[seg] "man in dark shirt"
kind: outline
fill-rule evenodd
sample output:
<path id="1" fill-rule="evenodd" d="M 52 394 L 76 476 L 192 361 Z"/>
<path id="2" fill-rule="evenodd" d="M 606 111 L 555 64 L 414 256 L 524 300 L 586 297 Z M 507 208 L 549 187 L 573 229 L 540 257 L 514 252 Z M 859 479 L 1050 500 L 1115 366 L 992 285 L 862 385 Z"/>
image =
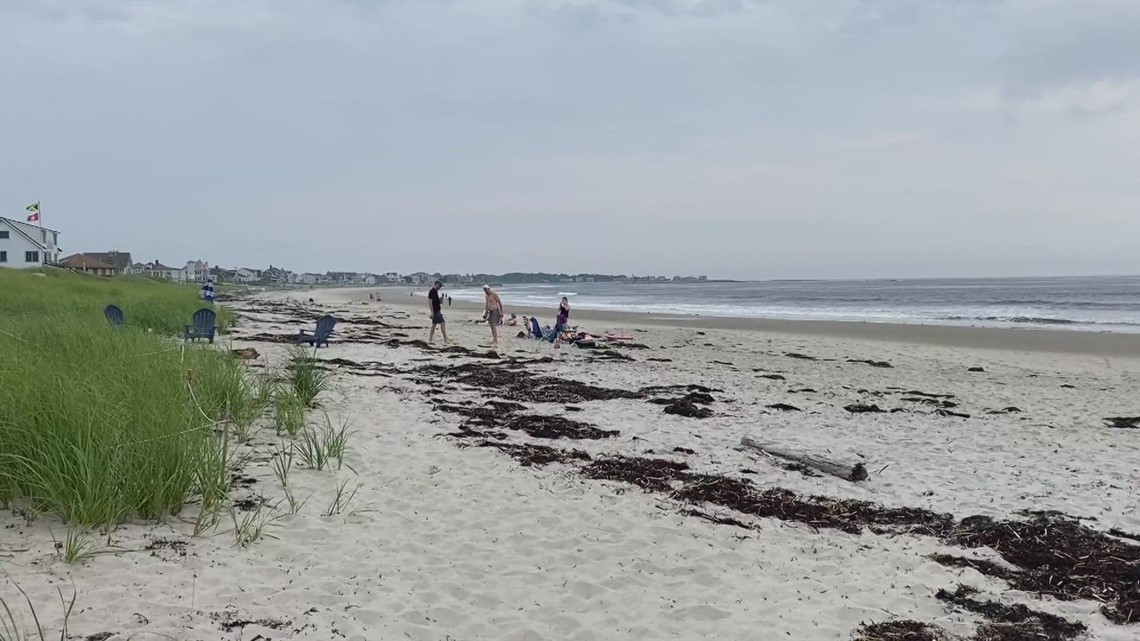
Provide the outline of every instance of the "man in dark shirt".
<path id="1" fill-rule="evenodd" d="M 432 344 L 437 325 L 440 328 L 445 344 L 450 342 L 447 336 L 445 320 L 442 314 L 441 307 L 441 300 L 439 292 L 443 285 L 442 281 L 436 281 L 428 294 L 429 302 L 429 308 L 432 324 L 429 336 L 428 344 Z"/>

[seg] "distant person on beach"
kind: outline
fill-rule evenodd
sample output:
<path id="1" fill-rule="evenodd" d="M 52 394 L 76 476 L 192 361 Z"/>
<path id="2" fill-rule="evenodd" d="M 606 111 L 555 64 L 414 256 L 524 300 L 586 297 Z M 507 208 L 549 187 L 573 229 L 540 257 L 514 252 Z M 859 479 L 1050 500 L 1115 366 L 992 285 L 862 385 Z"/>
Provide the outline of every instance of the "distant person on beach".
<path id="1" fill-rule="evenodd" d="M 501 324 L 503 315 L 503 307 L 501 299 L 496 293 L 492 291 L 489 285 L 483 285 L 485 296 L 485 310 L 484 317 L 488 322 L 490 326 L 492 335 L 492 346 L 498 346 L 498 326 Z"/>
<path id="2" fill-rule="evenodd" d="M 449 294 L 447 297 L 447 302 L 449 309 L 452 305 L 452 298 Z"/>
<path id="3" fill-rule="evenodd" d="M 428 295 L 429 301 L 429 310 L 432 321 L 431 331 L 430 329 L 428 344 L 432 344 L 437 326 L 439 327 L 445 343 L 450 343 L 446 331 L 446 325 L 441 308 L 441 300 L 439 292 L 443 285 L 443 282 L 436 280 Z"/>
<path id="4" fill-rule="evenodd" d="M 557 343 L 561 333 L 568 323 L 570 312 L 570 305 L 567 298 L 563 296 L 556 318 L 555 327 L 549 338 L 550 343 Z"/>

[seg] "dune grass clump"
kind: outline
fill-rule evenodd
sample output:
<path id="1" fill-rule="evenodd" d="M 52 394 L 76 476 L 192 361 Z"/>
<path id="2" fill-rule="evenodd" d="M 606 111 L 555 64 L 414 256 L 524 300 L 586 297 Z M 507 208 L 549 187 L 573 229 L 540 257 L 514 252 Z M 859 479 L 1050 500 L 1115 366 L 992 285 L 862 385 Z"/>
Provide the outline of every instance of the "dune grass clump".
<path id="1" fill-rule="evenodd" d="M 289 353 L 289 360 L 288 367 L 289 376 L 288 380 L 293 392 L 305 407 L 314 407 L 318 396 L 328 388 L 330 376 L 329 371 L 320 367 L 319 362 L 315 357 L 311 356 L 302 348 L 292 348 Z"/>
<path id="2" fill-rule="evenodd" d="M 295 439 L 305 427 L 306 415 L 306 406 L 291 388 L 282 388 L 275 394 L 273 399 L 274 409 L 273 415 L 275 428 L 278 435 L 287 435 Z"/>
<path id="3" fill-rule="evenodd" d="M 257 389 L 244 383 L 243 366 L 218 350 L 184 345 L 172 337 L 200 304 L 192 288 L 134 279 L 108 279 L 53 273 L 38 277 L 0 269 L 0 440 L 0 503 L 17 506 L 31 514 L 50 514 L 78 526 L 107 526 L 135 518 L 158 520 L 178 513 L 187 502 L 213 500 L 228 491 L 230 446 L 222 433 L 233 410 L 256 401 Z M 111 292 L 118 292 L 129 315 L 140 309 L 162 332 L 133 327 L 111 328 L 101 313 Z"/>

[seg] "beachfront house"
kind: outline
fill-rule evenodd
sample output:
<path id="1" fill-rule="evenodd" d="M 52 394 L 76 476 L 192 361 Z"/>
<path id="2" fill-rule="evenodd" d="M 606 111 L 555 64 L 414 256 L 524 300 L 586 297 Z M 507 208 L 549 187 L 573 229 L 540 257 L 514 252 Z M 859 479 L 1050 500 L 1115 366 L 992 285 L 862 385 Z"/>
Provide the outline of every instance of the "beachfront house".
<path id="1" fill-rule="evenodd" d="M 109 265 L 115 268 L 115 275 L 131 275 L 133 272 L 133 262 L 130 252 L 121 252 L 117 250 L 113 250 L 108 252 L 84 252 L 76 256 L 85 256 L 95 261 Z"/>
<path id="2" fill-rule="evenodd" d="M 78 272 L 99 276 L 108 277 L 118 276 L 123 273 L 118 266 L 99 260 L 96 255 L 82 254 L 74 254 L 60 260 L 60 266 Z"/>
<path id="3" fill-rule="evenodd" d="M 285 285 L 296 282 L 297 276 L 292 272 L 286 269 L 277 267 L 271 265 L 261 272 L 261 280 L 270 284 Z"/>
<path id="4" fill-rule="evenodd" d="M 261 279 L 261 274 L 260 270 L 245 268 L 240 268 L 235 271 L 234 282 L 241 283 L 254 283 Z"/>
<path id="5" fill-rule="evenodd" d="M 141 275 L 152 278 L 170 280 L 181 280 L 180 275 L 183 270 L 167 266 L 156 260 L 142 265 Z"/>
<path id="6" fill-rule="evenodd" d="M 59 263 L 60 253 L 58 246 L 59 232 L 24 222 L 0 217 L 0 267 L 19 268 L 35 268 Z"/>
<path id="7" fill-rule="evenodd" d="M 189 260 L 181 271 L 181 275 L 176 275 L 175 279 L 184 282 L 205 282 L 209 276 L 209 264 L 200 260 Z"/>

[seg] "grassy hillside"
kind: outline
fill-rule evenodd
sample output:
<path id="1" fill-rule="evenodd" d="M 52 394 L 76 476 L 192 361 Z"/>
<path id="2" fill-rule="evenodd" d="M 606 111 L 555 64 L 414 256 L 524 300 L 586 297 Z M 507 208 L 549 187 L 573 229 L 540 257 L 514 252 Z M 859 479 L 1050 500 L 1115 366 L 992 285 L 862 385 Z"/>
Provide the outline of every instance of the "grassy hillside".
<path id="1" fill-rule="evenodd" d="M 102 311 L 107 304 L 115 304 L 124 310 L 129 324 L 163 333 L 174 334 L 180 333 L 194 311 L 203 306 L 196 285 L 182 285 L 140 277 L 108 278 L 77 274 L 55 269 L 41 270 L 17 270 L 0 268 L 0 326 L 10 318 L 50 316 L 61 313 L 73 318 L 89 317 L 105 323 Z M 233 314 L 224 308 L 218 308 L 218 324 L 223 331 L 232 324 Z"/>
<path id="2" fill-rule="evenodd" d="M 188 501 L 220 499 L 228 488 L 227 443 L 219 436 L 218 419 L 251 401 L 243 366 L 222 351 L 202 346 L 185 346 L 175 337 L 201 303 L 195 288 L 141 279 L 108 279 L 51 271 L 42 274 L 0 269 L 0 501 L 83 525 L 111 524 L 135 518 L 158 519 L 178 512 Z M 119 330 L 107 324 L 101 309 L 110 302 L 125 309 L 130 326 Z M 220 321 L 227 324 L 233 316 L 219 309 Z"/>

